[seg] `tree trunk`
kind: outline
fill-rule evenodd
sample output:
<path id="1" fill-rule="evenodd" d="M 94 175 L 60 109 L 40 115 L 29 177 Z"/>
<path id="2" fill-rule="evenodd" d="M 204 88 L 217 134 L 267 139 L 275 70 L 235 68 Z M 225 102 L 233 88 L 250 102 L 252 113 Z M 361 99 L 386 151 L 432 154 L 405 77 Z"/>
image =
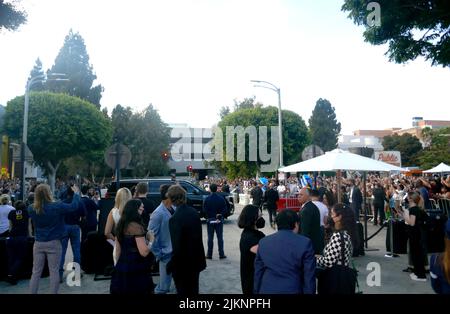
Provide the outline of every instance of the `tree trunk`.
<path id="1" fill-rule="evenodd" d="M 47 164 L 49 171 L 49 176 L 48 174 L 49 179 L 49 183 L 52 193 L 54 193 L 55 189 L 55 184 L 56 174 L 61 162 L 58 162 L 55 167 L 51 162 L 47 162 Z"/>

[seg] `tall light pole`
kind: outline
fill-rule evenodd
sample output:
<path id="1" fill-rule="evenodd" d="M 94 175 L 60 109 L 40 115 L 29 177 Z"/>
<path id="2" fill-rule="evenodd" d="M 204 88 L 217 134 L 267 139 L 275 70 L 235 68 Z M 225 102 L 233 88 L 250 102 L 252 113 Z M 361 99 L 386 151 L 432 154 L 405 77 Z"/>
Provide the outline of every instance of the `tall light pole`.
<path id="1" fill-rule="evenodd" d="M 21 186 L 20 195 L 19 199 L 25 201 L 26 196 L 25 191 L 25 151 L 27 148 L 28 119 L 29 105 L 29 95 L 30 89 L 34 84 L 38 82 L 42 82 L 46 80 L 46 74 L 42 74 L 32 78 L 28 80 L 26 86 L 24 108 L 23 133 L 22 139 L 21 150 Z M 56 79 L 47 79 L 49 81 L 70 81 L 67 79 L 54 78 Z M 59 73 L 50 73 L 49 76 L 65 76 L 65 74 Z"/>
<path id="2" fill-rule="evenodd" d="M 279 135 L 279 144 L 280 148 L 279 153 L 279 168 L 283 167 L 283 149 L 282 128 L 282 121 L 281 100 L 281 93 L 280 88 L 279 88 L 275 85 L 271 83 L 266 81 L 256 80 L 251 80 L 251 82 L 259 84 L 263 84 L 261 85 L 255 85 L 255 87 L 259 87 L 269 89 L 276 92 L 278 95 L 278 113 Z"/>

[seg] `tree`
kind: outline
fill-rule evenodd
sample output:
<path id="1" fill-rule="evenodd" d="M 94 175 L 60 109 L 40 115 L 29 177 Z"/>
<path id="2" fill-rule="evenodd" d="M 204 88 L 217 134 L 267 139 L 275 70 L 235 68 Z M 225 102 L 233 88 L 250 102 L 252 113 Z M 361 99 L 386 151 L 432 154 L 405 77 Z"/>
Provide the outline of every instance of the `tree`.
<path id="1" fill-rule="evenodd" d="M 7 3 L 3 0 L 0 0 L 0 33 L 3 28 L 7 30 L 14 31 L 18 29 L 22 24 L 26 23 L 27 19 L 27 15 L 24 11 L 17 8 L 16 3 Z"/>
<path id="2" fill-rule="evenodd" d="M 246 98 L 242 101 L 240 101 L 234 100 L 234 111 L 236 111 L 242 109 L 249 109 L 257 107 L 261 107 L 263 105 L 260 103 L 255 103 L 255 97 L 251 97 L 253 98 Z"/>
<path id="3" fill-rule="evenodd" d="M 442 65 L 444 68 L 450 66 L 450 1 L 434 0 L 423 1 L 419 0 L 400 1 L 384 0 L 377 0 L 381 13 L 381 25 L 376 27 L 367 27 L 364 33 L 364 40 L 374 45 L 380 45 L 388 43 L 389 47 L 386 53 L 391 61 L 398 63 L 405 63 L 422 55 L 427 60 L 431 60 L 432 65 Z M 362 25 L 366 23 L 369 14 L 375 13 L 368 5 L 372 0 L 345 0 L 341 10 L 349 12 L 348 18 L 353 19 L 355 24 Z"/>
<path id="4" fill-rule="evenodd" d="M 114 130 L 114 137 L 130 148 L 132 155 L 130 166 L 135 177 L 145 177 L 166 174 L 168 169 L 166 163 L 161 154 L 169 150 L 170 138 L 170 131 L 167 125 L 161 119 L 156 109 L 151 104 L 141 112 L 133 113 L 130 107 L 125 108 L 118 104 L 112 111 L 112 122 Z"/>
<path id="5" fill-rule="evenodd" d="M 247 100 L 243 109 L 239 103 L 234 107 L 241 108 L 231 113 L 226 116 L 219 122 L 218 126 L 221 130 L 223 135 L 223 143 L 224 161 L 216 160 L 211 163 L 230 178 L 241 177 L 249 177 L 254 176 L 261 171 L 261 164 L 266 164 L 269 162 L 263 162 L 259 153 L 255 161 L 253 161 L 250 155 L 249 148 L 250 136 L 246 135 L 245 148 L 245 161 L 236 161 L 238 149 L 238 145 L 235 140 L 233 149 L 235 153 L 235 159 L 231 160 L 226 160 L 226 153 L 227 147 L 226 140 L 227 126 L 234 127 L 241 126 L 245 128 L 254 126 L 258 135 L 259 128 L 266 125 L 268 128 L 267 140 L 268 138 L 267 148 L 265 148 L 269 153 L 271 145 L 271 126 L 278 127 L 278 109 L 275 107 L 264 107 L 260 104 L 253 106 L 245 106 L 249 104 Z M 283 128 L 283 144 L 284 162 L 291 163 L 300 161 L 301 153 L 306 146 L 310 143 L 309 139 L 308 130 L 304 121 L 300 116 L 291 111 L 282 110 Z M 255 139 L 257 146 L 257 151 L 260 152 L 259 141 Z M 270 153 L 274 154 L 278 157 L 278 151 Z"/>
<path id="6" fill-rule="evenodd" d="M 219 113 L 220 119 L 224 119 L 223 118 L 230 113 L 230 108 L 227 106 L 222 106 Z"/>
<path id="7" fill-rule="evenodd" d="M 420 155 L 419 158 L 421 168 L 426 170 L 436 166 L 442 162 L 450 165 L 450 128 L 446 128 L 434 130 L 427 128 L 423 130 L 424 140 L 430 144 L 428 147 L 426 147 Z"/>
<path id="8" fill-rule="evenodd" d="M 42 77 L 44 80 L 44 72 L 42 68 L 42 63 L 40 59 L 38 58 L 37 58 L 34 66 L 30 73 L 28 80 L 29 81 L 34 78 L 37 77 Z M 30 87 L 30 91 L 40 91 L 44 90 L 44 87 L 42 83 L 38 82 L 37 82 Z"/>
<path id="9" fill-rule="evenodd" d="M 55 63 L 48 72 L 53 73 L 64 73 L 69 81 L 64 83 L 52 81 L 50 80 L 46 82 L 46 89 L 50 91 L 64 93 L 86 100 L 96 105 L 99 110 L 100 106 L 100 101 L 103 91 L 103 87 L 100 85 L 93 86 L 93 82 L 96 80 L 97 76 L 94 74 L 92 65 L 89 64 L 89 56 L 84 41 L 81 35 L 70 30 L 68 35 L 65 38 L 64 44 L 55 60 Z"/>
<path id="10" fill-rule="evenodd" d="M 402 166 L 417 166 L 418 160 L 419 155 L 422 150 L 422 145 L 418 138 L 407 133 L 401 135 L 395 134 L 391 136 L 384 136 L 382 144 L 385 150 L 390 151 L 388 150 L 400 151 L 402 160 Z"/>
<path id="11" fill-rule="evenodd" d="M 70 157 L 78 156 L 95 151 L 103 151 L 110 141 L 112 132 L 110 121 L 92 104 L 72 96 L 47 92 L 32 92 L 30 96 L 29 123 L 28 128 L 28 145 L 34 156 L 34 161 L 48 171 L 50 186 L 54 189 L 56 172 L 63 161 Z M 23 127 L 23 112 L 24 96 L 19 96 L 9 101 L 6 108 L 4 131 L 13 139 L 20 139 Z"/>
<path id="12" fill-rule="evenodd" d="M 328 100 L 320 98 L 316 103 L 316 105 L 309 120 L 309 125 L 312 143 L 319 146 L 325 151 L 331 151 L 337 147 L 338 139 L 341 129 L 341 124 L 337 121 L 336 116 L 335 109 Z"/>

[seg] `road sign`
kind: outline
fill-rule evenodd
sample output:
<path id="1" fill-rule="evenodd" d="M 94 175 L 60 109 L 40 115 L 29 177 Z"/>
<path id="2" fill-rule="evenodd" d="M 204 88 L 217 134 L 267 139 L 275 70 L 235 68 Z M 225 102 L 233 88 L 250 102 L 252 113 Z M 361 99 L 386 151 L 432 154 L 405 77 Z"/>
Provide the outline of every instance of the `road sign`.
<path id="1" fill-rule="evenodd" d="M 21 160 L 21 146 L 19 145 L 14 145 L 13 148 L 13 161 L 16 162 L 20 162 Z M 26 144 L 25 149 L 25 161 L 28 162 L 32 162 L 34 157 L 33 154 Z"/>
<path id="2" fill-rule="evenodd" d="M 320 156 L 324 154 L 323 150 L 318 146 L 316 145 L 310 145 L 305 148 L 302 153 L 302 160 L 304 161 Z"/>
<path id="3" fill-rule="evenodd" d="M 126 168 L 129 164 L 131 160 L 132 154 L 131 156 L 131 152 L 128 147 L 122 144 L 114 144 L 108 148 L 105 153 L 104 156 L 106 164 L 113 169 L 116 169 L 116 159 L 118 155 L 119 153 L 120 155 L 120 163 L 119 168 L 122 169 Z"/>

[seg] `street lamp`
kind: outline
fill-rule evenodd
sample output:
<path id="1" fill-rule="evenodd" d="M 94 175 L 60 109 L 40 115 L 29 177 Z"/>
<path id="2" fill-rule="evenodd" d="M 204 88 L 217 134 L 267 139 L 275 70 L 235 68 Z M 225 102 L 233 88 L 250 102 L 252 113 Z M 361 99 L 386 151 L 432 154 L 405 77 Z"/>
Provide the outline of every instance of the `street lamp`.
<path id="1" fill-rule="evenodd" d="M 271 83 L 266 81 L 256 80 L 251 80 L 251 82 L 259 84 L 264 84 L 262 85 L 255 85 L 255 87 L 259 87 L 269 89 L 276 92 L 278 95 L 278 112 L 279 134 L 279 143 L 280 147 L 279 154 L 279 162 L 280 168 L 283 167 L 283 150 L 282 129 L 282 122 L 281 101 L 281 95 L 280 88 L 279 88 L 275 85 Z"/>
<path id="2" fill-rule="evenodd" d="M 30 89 L 35 83 L 42 82 L 46 79 L 46 74 L 42 74 L 28 80 L 25 93 L 24 111 L 23 132 L 21 148 L 21 169 L 22 167 L 21 176 L 21 186 L 20 195 L 19 199 L 25 201 L 25 151 L 27 147 L 28 120 L 29 102 L 29 93 Z M 53 79 L 47 79 L 47 81 L 69 81 L 69 79 L 55 78 Z M 47 75 L 56 77 L 61 76 L 66 76 L 62 73 L 50 73 Z"/>

